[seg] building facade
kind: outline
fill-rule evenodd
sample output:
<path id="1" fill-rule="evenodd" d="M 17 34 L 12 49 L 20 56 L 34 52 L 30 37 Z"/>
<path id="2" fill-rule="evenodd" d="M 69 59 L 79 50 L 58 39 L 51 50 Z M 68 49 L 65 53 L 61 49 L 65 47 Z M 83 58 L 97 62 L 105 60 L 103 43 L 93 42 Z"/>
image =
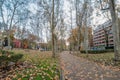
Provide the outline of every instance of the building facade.
<path id="1" fill-rule="evenodd" d="M 13 47 L 16 48 L 21 48 L 21 41 L 18 39 L 14 39 L 13 42 Z"/>
<path id="2" fill-rule="evenodd" d="M 112 28 L 112 24 L 111 21 L 108 21 L 104 23 L 103 24 L 98 26 L 93 32 L 93 42 L 94 48 L 100 49 L 113 48 L 114 47 L 113 38 Z"/>

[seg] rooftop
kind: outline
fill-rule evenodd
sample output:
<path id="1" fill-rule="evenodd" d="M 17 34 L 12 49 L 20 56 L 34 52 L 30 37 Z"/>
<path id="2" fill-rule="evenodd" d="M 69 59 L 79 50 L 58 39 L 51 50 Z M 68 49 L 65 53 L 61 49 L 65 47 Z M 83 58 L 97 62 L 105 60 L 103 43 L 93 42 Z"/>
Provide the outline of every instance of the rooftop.
<path id="1" fill-rule="evenodd" d="M 102 24 L 97 26 L 97 28 L 93 31 L 95 32 L 104 28 L 106 28 L 112 25 L 112 24 L 111 20 L 107 21 L 106 22 Z"/>

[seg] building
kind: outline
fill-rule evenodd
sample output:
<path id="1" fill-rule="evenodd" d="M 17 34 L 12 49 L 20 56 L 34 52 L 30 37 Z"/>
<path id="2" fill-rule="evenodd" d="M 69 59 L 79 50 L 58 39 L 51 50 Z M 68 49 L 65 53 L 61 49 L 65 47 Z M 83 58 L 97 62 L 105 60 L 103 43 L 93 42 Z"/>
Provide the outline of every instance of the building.
<path id="1" fill-rule="evenodd" d="M 93 42 L 94 48 L 100 49 L 113 48 L 114 45 L 113 40 L 112 26 L 112 22 L 110 21 L 108 21 L 104 23 L 103 24 L 98 26 L 93 32 Z"/>
<path id="2" fill-rule="evenodd" d="M 21 48 L 21 41 L 18 39 L 14 39 L 13 42 L 13 47 L 16 48 Z"/>

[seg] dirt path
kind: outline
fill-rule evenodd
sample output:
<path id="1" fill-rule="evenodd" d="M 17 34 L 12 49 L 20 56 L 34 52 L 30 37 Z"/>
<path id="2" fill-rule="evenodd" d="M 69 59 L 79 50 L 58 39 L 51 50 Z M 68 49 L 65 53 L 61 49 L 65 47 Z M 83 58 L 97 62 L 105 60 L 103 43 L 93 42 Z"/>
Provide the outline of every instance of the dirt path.
<path id="1" fill-rule="evenodd" d="M 120 71 L 114 71 L 108 68 L 104 68 L 95 63 L 79 57 L 71 55 L 72 54 L 68 54 L 70 53 L 66 51 L 64 53 L 63 51 L 60 55 L 61 62 L 61 66 L 63 71 L 64 79 L 67 80 L 120 80 Z"/>

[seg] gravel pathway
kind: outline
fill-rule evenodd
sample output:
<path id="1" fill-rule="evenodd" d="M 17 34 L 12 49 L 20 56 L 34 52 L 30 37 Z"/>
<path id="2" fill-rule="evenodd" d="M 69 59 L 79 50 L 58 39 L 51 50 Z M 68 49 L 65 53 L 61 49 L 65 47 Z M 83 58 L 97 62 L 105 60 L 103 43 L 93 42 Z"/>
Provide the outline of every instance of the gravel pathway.
<path id="1" fill-rule="evenodd" d="M 111 70 L 111 69 L 106 67 L 102 67 L 99 65 L 95 63 L 79 57 L 69 54 L 69 52 L 65 51 L 61 53 L 60 54 L 61 65 L 62 73 L 63 75 L 65 80 L 120 80 L 120 71 Z"/>

